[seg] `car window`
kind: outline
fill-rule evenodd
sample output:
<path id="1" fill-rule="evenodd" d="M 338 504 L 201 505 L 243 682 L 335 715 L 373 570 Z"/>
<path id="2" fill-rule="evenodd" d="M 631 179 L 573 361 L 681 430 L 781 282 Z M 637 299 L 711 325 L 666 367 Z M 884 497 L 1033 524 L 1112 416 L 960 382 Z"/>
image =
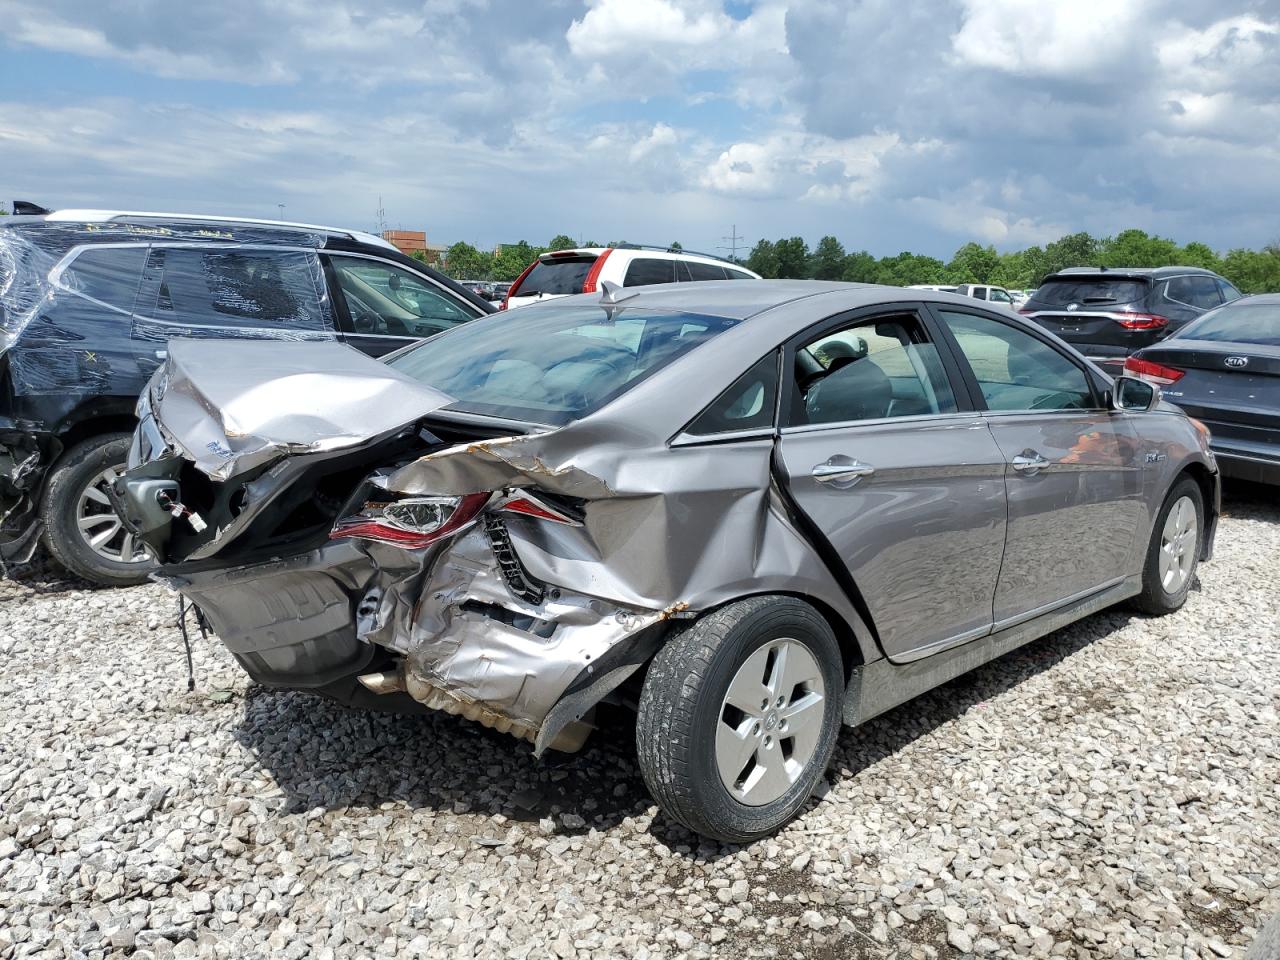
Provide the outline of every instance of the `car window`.
<path id="1" fill-rule="evenodd" d="M 735 269 L 731 267 L 725 267 L 725 271 L 728 279 L 735 280 L 752 280 L 757 278 L 744 271 Z"/>
<path id="2" fill-rule="evenodd" d="M 1218 309 L 1206 314 L 1185 327 L 1175 335 L 1175 339 L 1249 343 L 1280 346 L 1280 303 L 1252 303 L 1245 301 L 1240 303 Z"/>
<path id="3" fill-rule="evenodd" d="M 990 294 L 989 299 L 993 301 L 1012 304 L 1012 297 L 1004 290 L 995 288 L 991 288 L 989 292 Z"/>
<path id="4" fill-rule="evenodd" d="M 977 299 L 983 300 L 987 300 L 987 287 L 975 286 L 970 288 L 970 296 Z"/>
<path id="5" fill-rule="evenodd" d="M 989 411 L 1088 409 L 1095 406 L 1093 393 L 1084 370 L 1044 341 L 1017 327 L 986 317 L 943 310 L 940 314 L 954 336 L 977 381 Z"/>
<path id="6" fill-rule="evenodd" d="M 793 419 L 810 424 L 831 423 L 955 412 L 957 408 L 951 387 L 933 344 L 928 341 L 918 320 L 912 316 L 899 316 L 859 322 L 833 333 L 825 333 L 796 352 L 796 387 L 800 394 Z"/>
<path id="7" fill-rule="evenodd" d="M 1238 299 L 1243 295 L 1233 285 L 1220 278 L 1216 281 L 1224 303 Z"/>
<path id="8" fill-rule="evenodd" d="M 550 301 L 520 318 L 519 336 L 510 336 L 508 314 L 495 314 L 455 328 L 421 347 L 399 354 L 390 363 L 399 370 L 455 398 L 449 409 L 553 425 L 564 425 L 607 404 L 655 372 L 737 324 L 737 320 L 686 313 L 655 312 L 639 308 L 614 308 L 591 304 L 559 307 L 560 301 Z"/>
<path id="9" fill-rule="evenodd" d="M 776 354 L 771 353 L 752 366 L 728 388 L 684 431 L 697 437 L 734 431 L 772 427 L 776 403 L 778 374 Z"/>
<path id="10" fill-rule="evenodd" d="M 684 265 L 688 270 L 690 277 L 693 281 L 724 280 L 726 276 L 725 268 L 715 264 L 711 264 L 694 261 L 685 261 Z"/>
<path id="11" fill-rule="evenodd" d="M 1048 279 L 1029 297 L 1028 306 L 1034 309 L 1054 309 L 1076 303 L 1082 308 L 1105 309 L 1111 305 L 1137 302 L 1143 299 L 1147 292 L 1147 283 L 1141 280 L 1100 277 Z"/>
<path id="12" fill-rule="evenodd" d="M 536 261 L 529 273 L 511 291 L 511 295 L 518 297 L 532 296 L 539 293 L 560 295 L 582 293 L 588 275 L 597 258 L 593 253 Z"/>
<path id="13" fill-rule="evenodd" d="M 372 259 L 334 255 L 330 257 L 336 280 L 356 333 L 392 336 L 419 337 L 430 336 L 475 318 L 479 311 L 451 296 L 442 288 L 404 269 Z"/>
<path id="14" fill-rule="evenodd" d="M 1202 309 L 1210 309 L 1222 303 L 1215 278 L 1207 276 L 1187 276 L 1170 279 L 1167 283 L 1165 295 L 1170 299 Z"/>
<path id="15" fill-rule="evenodd" d="M 629 286 L 670 283 L 675 281 L 674 262 L 668 259 L 646 258 L 636 258 L 629 264 L 622 285 Z"/>
<path id="16" fill-rule="evenodd" d="M 146 245 L 137 246 L 88 248 L 80 251 L 62 273 L 59 282 L 61 286 L 75 293 L 125 313 L 132 312 L 147 254 Z"/>
<path id="17" fill-rule="evenodd" d="M 322 274 L 315 254 L 303 251 L 192 247 L 152 247 L 148 256 L 142 286 L 136 309 L 140 315 L 183 326 L 274 331 L 329 331 Z"/>

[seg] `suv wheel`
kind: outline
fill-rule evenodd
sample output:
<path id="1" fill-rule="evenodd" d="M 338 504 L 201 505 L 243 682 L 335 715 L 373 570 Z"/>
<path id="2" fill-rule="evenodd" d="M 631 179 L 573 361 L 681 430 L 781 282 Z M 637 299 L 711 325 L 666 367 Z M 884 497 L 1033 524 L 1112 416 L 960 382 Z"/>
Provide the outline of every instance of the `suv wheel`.
<path id="1" fill-rule="evenodd" d="M 844 682 L 840 649 L 828 623 L 808 604 L 790 597 L 757 597 L 735 603 L 709 614 L 667 642 L 650 665 L 641 696 L 637 721 L 637 749 L 642 772 L 650 791 L 666 813 L 695 832 L 727 842 L 748 842 L 775 832 L 795 816 L 826 769 L 839 731 Z"/>
<path id="2" fill-rule="evenodd" d="M 41 504 L 45 543 L 53 557 L 71 573 L 100 585 L 117 586 L 137 584 L 145 581 L 154 564 L 147 549 L 123 528 L 105 491 L 124 469 L 130 438 L 127 434 L 112 433 L 87 439 L 68 450 L 51 472 Z"/>

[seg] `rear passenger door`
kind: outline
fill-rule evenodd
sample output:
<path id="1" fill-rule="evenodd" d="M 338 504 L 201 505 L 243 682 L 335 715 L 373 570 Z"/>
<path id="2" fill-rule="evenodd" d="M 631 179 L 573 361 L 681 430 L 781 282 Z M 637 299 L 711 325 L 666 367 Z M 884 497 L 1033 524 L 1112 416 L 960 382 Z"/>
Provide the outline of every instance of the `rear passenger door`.
<path id="1" fill-rule="evenodd" d="M 1008 523 L 1004 559 L 995 596 L 994 615 L 996 629 L 1042 613 L 1066 601 L 1108 586 L 1131 573 L 1138 538 L 1145 537 L 1146 512 L 1141 493 L 1142 456 L 1129 415 L 1109 408 L 1079 359 L 1015 320 L 935 304 L 934 309 L 960 359 L 971 396 L 980 407 L 1007 465 Z"/>
<path id="2" fill-rule="evenodd" d="M 957 386 L 955 362 L 938 351 L 922 310 L 914 304 L 862 312 L 819 325 L 788 345 L 779 450 L 792 497 L 846 568 L 869 609 L 883 649 L 891 659 L 908 661 L 989 632 L 1005 536 L 1004 459 L 979 413 L 975 413 Z"/>

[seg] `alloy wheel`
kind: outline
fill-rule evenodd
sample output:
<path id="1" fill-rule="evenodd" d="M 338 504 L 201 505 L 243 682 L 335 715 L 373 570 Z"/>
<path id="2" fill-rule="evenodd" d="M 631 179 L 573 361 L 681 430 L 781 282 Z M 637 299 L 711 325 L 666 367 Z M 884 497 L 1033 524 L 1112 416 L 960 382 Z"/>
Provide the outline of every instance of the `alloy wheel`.
<path id="1" fill-rule="evenodd" d="M 755 650 L 738 669 L 728 687 L 718 716 L 715 743 L 716 764 L 722 783 L 736 800 L 750 806 L 761 806 L 779 799 L 802 777 L 818 747 L 823 726 L 825 687 L 820 667 L 810 648 L 799 640 L 785 638 L 772 641 Z"/>
<path id="2" fill-rule="evenodd" d="M 146 547 L 125 529 L 111 503 L 107 490 L 123 473 L 124 464 L 108 468 L 91 479 L 78 498 L 76 512 L 76 525 L 84 541 L 95 554 L 117 563 L 146 563 L 151 557 Z"/>
<path id="3" fill-rule="evenodd" d="M 1159 558 L 1159 572 L 1162 589 L 1169 594 L 1175 594 L 1183 588 L 1190 576 L 1197 555 L 1198 537 L 1197 510 L 1190 497 L 1183 496 L 1176 501 L 1168 513 L 1162 531 Z"/>

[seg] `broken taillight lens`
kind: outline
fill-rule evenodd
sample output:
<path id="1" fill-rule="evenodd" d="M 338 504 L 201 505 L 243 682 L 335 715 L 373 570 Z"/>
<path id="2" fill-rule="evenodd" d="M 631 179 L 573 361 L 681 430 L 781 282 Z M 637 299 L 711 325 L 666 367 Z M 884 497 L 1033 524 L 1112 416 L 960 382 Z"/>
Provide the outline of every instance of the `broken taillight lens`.
<path id="1" fill-rule="evenodd" d="M 581 520 L 568 511 L 560 509 L 544 501 L 533 495 L 519 493 L 499 508 L 503 511 L 568 525 L 581 525 Z"/>
<path id="2" fill-rule="evenodd" d="M 368 502 L 359 514 L 339 520 L 330 533 L 330 539 L 354 538 L 385 543 L 409 549 L 423 548 L 463 529 L 472 523 L 491 497 L 490 493 L 478 493 L 455 497 L 411 497 L 385 502 Z"/>

